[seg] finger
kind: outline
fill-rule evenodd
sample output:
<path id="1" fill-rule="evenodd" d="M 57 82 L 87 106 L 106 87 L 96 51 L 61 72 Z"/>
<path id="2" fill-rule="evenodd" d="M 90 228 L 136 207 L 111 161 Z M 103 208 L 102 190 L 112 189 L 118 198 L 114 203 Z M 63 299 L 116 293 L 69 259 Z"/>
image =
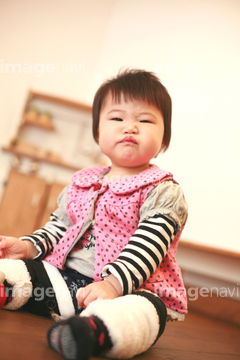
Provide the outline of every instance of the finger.
<path id="1" fill-rule="evenodd" d="M 4 248 L 4 240 L 0 240 L 0 249 Z"/>
<path id="2" fill-rule="evenodd" d="M 89 285 L 84 288 L 80 288 L 83 290 L 81 292 L 80 290 L 79 306 L 86 308 L 91 301 L 92 301 L 93 293 L 92 288 L 90 283 L 90 287 Z"/>
<path id="3" fill-rule="evenodd" d="M 79 288 L 76 294 L 77 302 L 79 307 L 83 307 L 84 306 L 84 302 L 83 304 L 85 297 L 85 289 L 83 288 Z"/>
<path id="4" fill-rule="evenodd" d="M 89 305 L 89 304 L 98 299 L 103 299 L 108 297 L 101 296 L 103 295 L 91 289 L 91 291 L 89 291 L 83 302 L 85 308 L 86 307 Z"/>
<path id="5" fill-rule="evenodd" d="M 0 284 L 4 284 L 3 283 L 5 279 L 5 274 L 4 273 L 0 271 Z"/>
<path id="6" fill-rule="evenodd" d="M 3 249 L 7 247 L 7 242 L 6 238 L 2 237 L 2 240 L 0 242 L 0 249 Z"/>

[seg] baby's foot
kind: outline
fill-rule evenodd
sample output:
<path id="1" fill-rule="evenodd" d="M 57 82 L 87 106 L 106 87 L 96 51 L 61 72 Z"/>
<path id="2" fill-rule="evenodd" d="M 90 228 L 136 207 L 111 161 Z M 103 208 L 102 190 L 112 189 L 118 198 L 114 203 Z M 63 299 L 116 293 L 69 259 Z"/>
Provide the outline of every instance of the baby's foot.
<path id="1" fill-rule="evenodd" d="M 77 316 L 69 318 L 68 320 L 58 322 L 51 327 L 48 333 L 48 341 L 50 346 L 59 353 L 64 356 L 65 359 L 87 360 L 94 355 L 98 355 L 105 351 L 109 350 L 112 346 L 111 340 L 110 340 L 107 329 L 101 320 L 96 317 L 82 317 Z"/>

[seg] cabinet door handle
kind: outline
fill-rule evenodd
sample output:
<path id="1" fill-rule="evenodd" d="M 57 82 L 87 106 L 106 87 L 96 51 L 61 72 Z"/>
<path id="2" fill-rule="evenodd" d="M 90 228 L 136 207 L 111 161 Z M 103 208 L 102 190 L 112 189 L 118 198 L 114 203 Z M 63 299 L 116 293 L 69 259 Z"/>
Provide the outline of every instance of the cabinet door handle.
<path id="1" fill-rule="evenodd" d="M 35 192 L 32 196 L 31 203 L 31 207 L 34 208 L 38 207 L 40 202 L 40 194 L 37 192 Z"/>

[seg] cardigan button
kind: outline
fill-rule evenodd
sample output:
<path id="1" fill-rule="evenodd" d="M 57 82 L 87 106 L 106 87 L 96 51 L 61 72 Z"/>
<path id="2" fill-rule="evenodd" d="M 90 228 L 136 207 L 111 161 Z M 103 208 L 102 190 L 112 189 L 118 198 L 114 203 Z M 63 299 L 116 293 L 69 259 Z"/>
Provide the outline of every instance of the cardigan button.
<path id="1" fill-rule="evenodd" d="M 100 190 L 102 186 L 100 183 L 96 183 L 98 184 L 94 184 L 94 187 L 95 191 Z"/>

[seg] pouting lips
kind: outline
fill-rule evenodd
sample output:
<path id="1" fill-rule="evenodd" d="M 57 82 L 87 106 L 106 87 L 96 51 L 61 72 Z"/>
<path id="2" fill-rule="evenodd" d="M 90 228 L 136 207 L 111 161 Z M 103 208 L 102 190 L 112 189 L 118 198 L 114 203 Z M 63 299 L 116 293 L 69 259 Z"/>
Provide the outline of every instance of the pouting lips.
<path id="1" fill-rule="evenodd" d="M 127 136 L 121 140 L 120 143 L 126 143 L 124 142 L 129 143 L 137 144 L 137 142 L 134 137 L 131 136 Z"/>

